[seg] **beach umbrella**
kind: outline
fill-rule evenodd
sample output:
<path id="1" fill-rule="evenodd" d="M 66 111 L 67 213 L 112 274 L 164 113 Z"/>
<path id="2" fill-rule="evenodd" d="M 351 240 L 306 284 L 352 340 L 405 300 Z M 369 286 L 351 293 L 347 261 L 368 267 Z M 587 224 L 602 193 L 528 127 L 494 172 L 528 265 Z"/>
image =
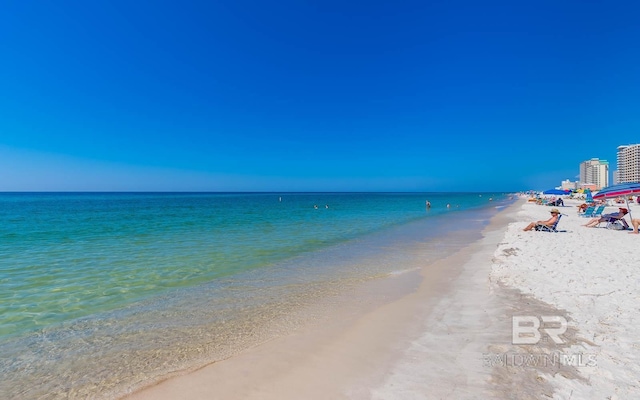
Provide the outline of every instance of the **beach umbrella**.
<path id="1" fill-rule="evenodd" d="M 567 190 L 554 189 L 550 189 L 545 191 L 544 190 L 543 194 L 548 195 L 569 195 L 571 191 Z"/>
<path id="2" fill-rule="evenodd" d="M 628 197 L 629 195 L 640 194 L 640 182 L 633 183 L 624 183 L 611 186 L 604 188 L 596 193 L 593 197 L 595 199 L 601 199 L 612 198 L 622 196 Z"/>
<path id="3" fill-rule="evenodd" d="M 586 190 L 585 188 L 586 198 L 586 202 L 588 203 L 592 203 L 594 202 L 594 198 L 593 197 L 590 189 L 588 187 Z"/>
<path id="4" fill-rule="evenodd" d="M 624 196 L 629 212 L 629 218 L 632 219 L 631 215 L 631 211 L 628 202 L 628 196 L 636 194 L 640 194 L 640 181 L 635 183 L 626 183 L 610 186 L 603 189 L 597 192 L 593 197 L 595 199 L 604 199 L 613 198 L 621 196 Z"/>

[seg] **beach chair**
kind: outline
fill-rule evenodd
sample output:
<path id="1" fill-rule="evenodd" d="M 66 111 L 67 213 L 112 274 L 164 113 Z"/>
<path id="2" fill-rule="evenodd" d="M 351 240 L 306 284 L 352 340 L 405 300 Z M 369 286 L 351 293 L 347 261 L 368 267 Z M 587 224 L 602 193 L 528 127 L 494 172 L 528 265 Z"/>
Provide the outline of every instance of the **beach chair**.
<path id="1" fill-rule="evenodd" d="M 585 209 L 584 213 L 580 213 L 578 214 L 582 217 L 591 217 L 595 210 L 595 206 L 589 206 L 589 207 Z"/>
<path id="2" fill-rule="evenodd" d="M 606 221 L 606 227 L 607 229 L 618 230 L 628 230 L 629 226 L 624 218 L 624 217 L 611 217 L 604 221 L 605 223 Z"/>
<path id="3" fill-rule="evenodd" d="M 557 226 L 563 214 L 559 214 L 557 219 L 555 223 L 551 226 L 549 226 L 538 224 L 533 228 L 537 231 L 552 232 L 556 233 L 560 231 L 557 230 Z"/>
<path id="4" fill-rule="evenodd" d="M 599 217 L 603 214 L 602 213 L 606 207 L 606 205 L 601 205 L 593 212 L 592 217 Z"/>

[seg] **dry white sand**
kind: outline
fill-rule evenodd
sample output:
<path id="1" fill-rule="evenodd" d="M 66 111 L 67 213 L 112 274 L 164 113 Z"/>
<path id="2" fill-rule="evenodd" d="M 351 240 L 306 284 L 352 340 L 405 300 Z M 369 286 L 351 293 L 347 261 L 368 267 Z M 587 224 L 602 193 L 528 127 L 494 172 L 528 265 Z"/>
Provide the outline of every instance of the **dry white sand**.
<path id="1" fill-rule="evenodd" d="M 550 208 L 529 203 L 523 205 L 516 217 L 518 222 L 509 225 L 503 241 L 497 249 L 491 276 L 492 280 L 519 290 L 530 298 L 545 302 L 565 311 L 572 337 L 560 350 L 564 354 L 583 356 L 583 364 L 576 367 L 571 373 L 540 374 L 542 379 L 553 387 L 555 399 L 625 399 L 640 398 L 640 349 L 637 326 L 640 321 L 640 263 L 637 250 L 640 245 L 640 236 L 604 228 L 587 228 L 583 226 L 589 219 L 577 215 L 577 206 L 580 202 L 570 200 L 559 210 L 565 214 L 558 223 L 558 229 L 567 231 L 558 233 L 522 232 L 528 222 L 548 218 Z M 640 218 L 640 206 L 631 205 L 633 218 Z M 619 206 L 613 205 L 605 209 L 604 213 L 617 212 Z M 559 346 L 548 345 L 551 351 L 559 351 Z"/>
<path id="2" fill-rule="evenodd" d="M 563 233 L 521 232 L 529 221 L 548 218 L 549 207 L 517 203 L 494 218 L 481 240 L 421 271 L 372 283 L 353 295 L 359 304 L 345 307 L 317 323 L 196 371 L 169 379 L 132 395 L 131 399 L 481 399 L 489 398 L 530 399 L 640 398 L 640 348 L 634 341 L 634 320 L 639 310 L 638 262 L 632 259 L 640 237 L 623 232 L 580 227 L 586 221 L 576 215 L 576 207 L 567 207 L 558 228 L 569 231 Z M 560 345 L 548 340 L 526 345 L 512 343 L 512 320 L 512 316 L 561 316 L 570 322 Z M 552 364 L 536 362 L 557 354 L 571 356 L 579 354 L 596 359 L 588 365 L 574 365 L 573 361 Z M 388 291 L 390 301 L 365 307 L 367 291 Z M 398 292 L 411 287 L 406 281 L 421 279 L 420 287 L 398 298 Z"/>

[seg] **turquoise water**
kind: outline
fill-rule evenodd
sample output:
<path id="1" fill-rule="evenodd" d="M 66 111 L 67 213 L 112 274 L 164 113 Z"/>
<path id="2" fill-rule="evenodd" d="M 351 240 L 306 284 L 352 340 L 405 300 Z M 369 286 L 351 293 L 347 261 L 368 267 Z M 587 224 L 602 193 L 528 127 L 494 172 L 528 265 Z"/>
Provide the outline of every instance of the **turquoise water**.
<path id="1" fill-rule="evenodd" d="M 268 322 L 283 319 L 300 307 L 330 295 L 347 283 L 359 282 L 408 268 L 401 252 L 387 250 L 436 241 L 456 227 L 487 221 L 489 211 L 505 201 L 503 196 L 487 193 L 452 194 L 448 193 L 397 194 L 378 193 L 172 194 L 48 194 L 0 194 L 0 390 L 18 398 L 65 398 L 71 396 L 112 397 L 167 372 L 228 355 L 264 338 L 265 329 L 279 329 Z M 428 211 L 424 205 L 427 199 L 433 204 Z M 101 355 L 98 365 L 95 354 Z"/>

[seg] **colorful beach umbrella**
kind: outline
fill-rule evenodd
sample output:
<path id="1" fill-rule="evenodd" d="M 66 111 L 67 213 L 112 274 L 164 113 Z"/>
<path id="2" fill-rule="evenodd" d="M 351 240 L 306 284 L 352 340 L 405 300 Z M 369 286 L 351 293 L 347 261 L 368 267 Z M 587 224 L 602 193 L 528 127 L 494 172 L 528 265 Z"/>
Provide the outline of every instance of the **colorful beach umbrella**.
<path id="1" fill-rule="evenodd" d="M 610 186 L 603 189 L 597 192 L 593 197 L 595 199 L 602 199 L 613 198 L 617 197 L 622 196 L 628 197 L 629 195 L 640 194 L 640 181 L 635 183 L 626 183 Z"/>
<path id="2" fill-rule="evenodd" d="M 626 183 L 610 186 L 603 189 L 597 192 L 593 197 L 595 199 L 603 199 L 614 198 L 624 196 L 629 212 L 629 218 L 632 219 L 631 214 L 630 208 L 628 202 L 628 196 L 640 194 L 640 181 L 635 183 Z"/>

